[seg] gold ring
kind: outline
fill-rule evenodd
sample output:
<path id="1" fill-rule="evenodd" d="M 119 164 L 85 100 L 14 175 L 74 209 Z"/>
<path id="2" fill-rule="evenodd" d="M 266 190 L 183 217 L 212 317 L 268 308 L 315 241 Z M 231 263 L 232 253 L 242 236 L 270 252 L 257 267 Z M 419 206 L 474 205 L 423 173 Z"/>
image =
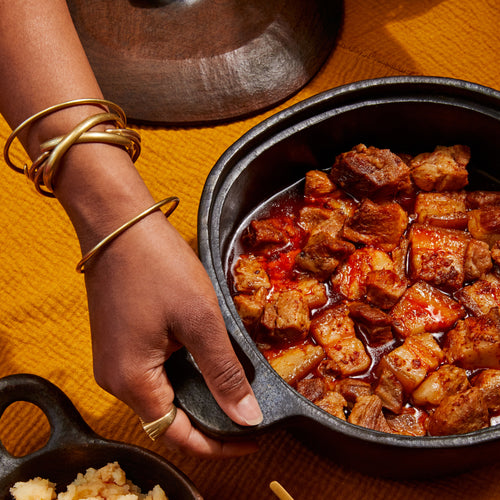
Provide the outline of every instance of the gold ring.
<path id="1" fill-rule="evenodd" d="M 154 421 L 147 423 L 140 419 L 142 427 L 151 440 L 154 441 L 161 435 L 165 432 L 175 419 L 177 411 L 177 407 L 172 404 L 172 408 L 162 417 Z"/>

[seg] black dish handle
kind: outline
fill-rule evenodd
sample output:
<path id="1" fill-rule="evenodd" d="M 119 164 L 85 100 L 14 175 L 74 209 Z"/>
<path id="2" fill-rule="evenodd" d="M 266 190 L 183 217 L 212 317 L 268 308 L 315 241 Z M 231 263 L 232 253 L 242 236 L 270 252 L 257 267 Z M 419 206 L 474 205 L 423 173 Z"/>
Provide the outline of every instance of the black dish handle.
<path id="1" fill-rule="evenodd" d="M 244 353 L 241 344 L 232 337 L 233 345 L 240 361 L 244 367 L 248 378 L 263 413 L 264 419 L 260 425 L 254 427 L 237 425 L 223 412 L 210 392 L 200 372 L 190 354 L 184 349 L 179 350 L 170 357 L 166 364 L 166 370 L 176 395 L 176 404 L 188 414 L 192 422 L 207 435 L 220 439 L 234 439 L 243 438 L 267 431 L 274 427 L 288 423 L 307 415 L 306 405 L 302 404 L 301 397 L 282 379 L 272 370 L 265 360 L 259 359 L 257 355 L 253 356 L 250 348 Z"/>
<path id="2" fill-rule="evenodd" d="M 0 419 L 8 406 L 15 402 L 22 401 L 33 403 L 43 411 L 49 421 L 51 432 L 49 439 L 45 446 L 35 452 L 22 457 L 15 457 L 8 452 L 0 440 L 0 471 L 6 476 L 20 466 L 31 459 L 33 455 L 59 448 L 64 444 L 87 442 L 91 439 L 98 439 L 98 437 L 85 422 L 69 398 L 56 386 L 44 378 L 30 374 L 14 374 L 0 379 Z"/>

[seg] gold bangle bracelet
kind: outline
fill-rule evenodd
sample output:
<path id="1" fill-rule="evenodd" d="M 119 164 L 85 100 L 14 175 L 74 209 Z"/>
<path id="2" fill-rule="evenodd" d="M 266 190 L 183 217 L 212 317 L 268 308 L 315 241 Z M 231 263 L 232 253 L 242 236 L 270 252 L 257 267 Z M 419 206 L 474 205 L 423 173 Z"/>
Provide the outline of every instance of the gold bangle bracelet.
<path id="1" fill-rule="evenodd" d="M 85 273 L 85 263 L 89 260 L 113 240 L 135 224 L 167 203 L 171 203 L 171 205 L 165 213 L 164 216 L 168 218 L 178 206 L 179 202 L 179 198 L 175 197 L 170 197 L 156 203 L 118 228 L 102 240 L 96 245 L 86 254 L 82 258 L 78 263 L 75 270 L 80 273 Z"/>
<path id="2" fill-rule="evenodd" d="M 54 112 L 70 107 L 88 104 L 94 104 L 104 108 L 105 110 L 106 107 L 114 111 L 117 116 L 126 124 L 126 117 L 124 112 L 121 107 L 108 100 L 95 98 L 85 98 L 83 99 L 78 99 L 65 102 L 49 107 L 33 115 L 24 121 L 14 129 L 8 138 L 4 146 L 4 157 L 8 166 L 19 173 L 23 173 L 25 169 L 15 165 L 10 158 L 9 151 L 13 142 L 20 132 L 36 121 Z"/>
<path id="3" fill-rule="evenodd" d="M 59 104 L 48 108 L 32 116 L 20 124 L 10 135 L 5 144 L 4 151 L 4 158 L 9 167 L 18 172 L 24 172 L 27 177 L 34 182 L 36 191 L 43 195 L 53 197 L 53 183 L 62 157 L 73 144 L 96 142 L 119 146 L 125 149 L 134 163 L 140 154 L 140 135 L 136 132 L 126 128 L 126 115 L 118 105 L 104 99 L 80 99 Z M 29 168 L 26 163 L 22 169 L 12 162 L 9 154 L 10 148 L 14 140 L 22 130 L 43 117 L 61 109 L 84 104 L 94 104 L 104 108 L 105 112 L 93 115 L 82 121 L 70 132 L 64 136 L 57 137 L 45 142 L 40 146 L 41 154 Z M 94 126 L 106 122 L 114 122 L 117 128 L 108 128 L 103 132 L 90 131 Z"/>

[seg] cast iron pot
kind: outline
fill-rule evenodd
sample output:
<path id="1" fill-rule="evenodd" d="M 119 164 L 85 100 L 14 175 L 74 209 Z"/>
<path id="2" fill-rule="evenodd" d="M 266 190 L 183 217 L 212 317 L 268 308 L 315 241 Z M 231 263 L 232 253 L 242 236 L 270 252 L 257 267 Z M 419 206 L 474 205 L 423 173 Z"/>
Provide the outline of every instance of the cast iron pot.
<path id="1" fill-rule="evenodd" d="M 48 381 L 35 375 L 19 374 L 0 379 L 0 417 L 8 406 L 17 401 L 26 401 L 37 405 L 46 415 L 51 427 L 51 434 L 46 446 L 24 457 L 15 457 L 9 454 L 0 441 L 0 500 L 12 499 L 8 490 L 18 481 L 26 481 L 35 477 L 42 477 L 56 483 L 59 491 L 65 491 L 66 485 L 73 481 L 79 472 L 84 473 L 88 467 L 98 468 L 110 462 L 118 461 L 130 480 L 141 488 L 143 492 L 150 491 L 157 483 L 163 488 L 170 500 L 202 500 L 202 497 L 187 477 L 174 466 L 158 455 L 139 447 L 115 441 L 105 440 L 92 431 L 82 418 L 68 397 L 58 388 Z"/>
<path id="2" fill-rule="evenodd" d="M 375 475 L 401 478 L 438 476 L 462 472 L 491 462 L 500 456 L 500 425 L 468 434 L 443 437 L 413 437 L 387 434 L 352 425 L 329 415 L 304 398 L 284 382 L 269 366 L 248 335 L 235 309 L 226 280 L 226 271 L 233 235 L 249 213 L 274 194 L 301 180 L 308 169 L 329 169 L 336 155 L 360 143 L 414 154 L 433 150 L 436 145 L 465 144 L 471 146 L 470 183 L 472 188 L 500 189 L 497 170 L 500 153 L 500 92 L 460 80 L 423 77 L 390 77 L 359 82 L 333 89 L 308 99 L 267 119 L 251 130 L 225 152 L 208 176 L 199 207 L 199 254 L 216 290 L 229 334 L 244 365 L 265 417 L 261 425 L 254 429 L 241 428 L 233 424 L 216 405 L 188 354 L 181 352 L 169 363 L 169 374 L 174 383 L 179 403 L 203 431 L 220 438 L 233 438 L 285 426 L 307 443 L 341 463 Z"/>

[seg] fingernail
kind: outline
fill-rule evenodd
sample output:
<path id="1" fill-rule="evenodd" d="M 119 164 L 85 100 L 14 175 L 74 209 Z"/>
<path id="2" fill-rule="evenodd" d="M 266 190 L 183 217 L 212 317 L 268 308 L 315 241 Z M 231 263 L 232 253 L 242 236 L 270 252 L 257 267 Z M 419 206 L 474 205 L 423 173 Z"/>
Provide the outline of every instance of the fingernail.
<path id="1" fill-rule="evenodd" d="M 263 420 L 263 416 L 260 408 L 256 399 L 250 395 L 247 395 L 239 401 L 236 408 L 239 415 L 246 424 L 252 426 L 260 424 Z"/>

